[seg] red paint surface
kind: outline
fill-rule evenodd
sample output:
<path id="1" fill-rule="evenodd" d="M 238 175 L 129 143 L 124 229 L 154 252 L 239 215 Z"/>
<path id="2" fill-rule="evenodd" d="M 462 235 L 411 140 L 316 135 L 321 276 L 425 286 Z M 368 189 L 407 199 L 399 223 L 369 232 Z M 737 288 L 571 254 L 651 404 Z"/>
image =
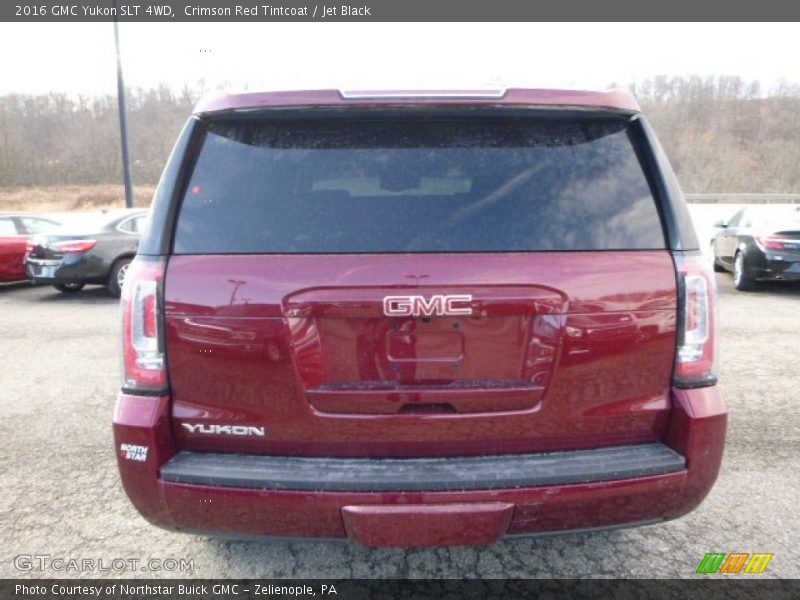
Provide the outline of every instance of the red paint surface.
<path id="1" fill-rule="evenodd" d="M 121 395 L 115 417 L 115 443 L 148 446 L 147 461 L 137 463 L 117 454 L 124 486 L 133 503 L 149 521 L 168 528 L 242 534 L 351 538 L 368 545 L 488 544 L 499 536 L 619 525 L 678 517 L 698 506 L 717 477 L 724 444 L 727 411 L 716 387 L 687 390 L 670 388 L 675 344 L 675 272 L 667 251 L 448 255 L 232 256 L 172 256 L 165 279 L 166 347 L 172 395 L 159 398 Z M 160 481 L 159 468 L 180 450 L 356 457 L 480 455 L 598 447 L 660 440 L 686 457 L 684 472 L 604 482 L 510 489 L 439 492 L 319 492 L 225 488 Z M 382 317 L 381 298 L 386 294 L 456 293 L 468 289 L 473 295 L 473 316 L 420 319 Z M 267 437 L 190 434 L 181 422 L 265 426 Z"/>
<path id="2" fill-rule="evenodd" d="M 676 298 L 673 262 L 667 251 L 488 254 L 291 256 L 177 256 L 170 258 L 165 279 L 167 354 L 172 392 L 172 423 L 177 446 L 181 449 L 328 456 L 443 456 L 585 448 L 659 440 L 669 421 L 669 388 L 674 359 Z M 473 295 L 473 317 L 384 318 L 381 300 L 387 294 L 457 293 L 466 290 Z M 209 436 L 185 431 L 181 422 L 264 426 L 267 437 Z"/>
<path id="3" fill-rule="evenodd" d="M 25 266 L 25 261 L 26 245 L 30 237 L 25 235 L 15 235 L 13 236 L 0 236 L 0 282 L 6 282 L 26 279 Z"/>

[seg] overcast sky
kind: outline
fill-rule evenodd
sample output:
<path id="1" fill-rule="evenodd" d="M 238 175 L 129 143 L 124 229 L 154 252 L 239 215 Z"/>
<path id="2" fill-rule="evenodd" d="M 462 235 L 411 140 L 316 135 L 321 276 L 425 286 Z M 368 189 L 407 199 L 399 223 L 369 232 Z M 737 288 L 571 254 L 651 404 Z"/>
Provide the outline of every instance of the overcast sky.
<path id="1" fill-rule="evenodd" d="M 625 84 L 659 74 L 739 75 L 746 80 L 759 80 L 767 89 L 781 79 L 800 82 L 800 24 L 534 24 L 391 24 L 309 23 L 159 24 L 123 23 L 119 26 L 127 85 L 149 87 L 165 82 L 176 87 L 204 78 L 210 88 L 226 81 L 230 86 L 278 89 L 332 87 L 347 89 L 386 88 L 462 88 L 499 85 L 541 87 L 605 88 L 610 82 Z M 0 93 L 57 91 L 87 95 L 116 92 L 112 24 L 1 23 L 0 32 Z"/>

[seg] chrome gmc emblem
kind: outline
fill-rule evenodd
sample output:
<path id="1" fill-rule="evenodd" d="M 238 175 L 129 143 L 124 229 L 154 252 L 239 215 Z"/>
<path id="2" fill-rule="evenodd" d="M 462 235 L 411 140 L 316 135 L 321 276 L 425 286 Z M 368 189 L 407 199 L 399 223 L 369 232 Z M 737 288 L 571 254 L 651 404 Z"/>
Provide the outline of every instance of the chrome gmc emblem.
<path id="1" fill-rule="evenodd" d="M 473 296 L 469 294 L 453 295 L 447 295 L 437 294 L 427 298 L 420 295 L 407 295 L 387 296 L 383 298 L 383 311 L 386 316 L 396 317 L 407 316 L 469 316 L 473 314 L 471 304 Z"/>

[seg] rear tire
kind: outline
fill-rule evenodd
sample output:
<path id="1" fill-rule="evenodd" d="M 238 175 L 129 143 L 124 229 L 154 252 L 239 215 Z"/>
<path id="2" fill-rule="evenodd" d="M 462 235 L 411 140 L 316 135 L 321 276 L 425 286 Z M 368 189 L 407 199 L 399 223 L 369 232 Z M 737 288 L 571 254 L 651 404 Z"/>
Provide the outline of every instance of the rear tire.
<path id="1" fill-rule="evenodd" d="M 713 240 L 710 245 L 710 250 L 713 268 L 714 272 L 725 272 L 724 268 L 719 262 L 716 256 L 715 242 Z"/>
<path id="2" fill-rule="evenodd" d="M 123 258 L 116 261 L 112 267 L 106 287 L 107 291 L 112 295 L 116 297 L 120 297 L 121 293 L 122 283 L 126 272 L 132 262 L 132 258 Z"/>
<path id="3" fill-rule="evenodd" d="M 750 291 L 756 289 L 756 281 L 747 275 L 745 269 L 743 252 L 737 251 L 734 258 L 734 269 L 733 273 L 734 279 L 734 288 L 740 291 Z"/>
<path id="4" fill-rule="evenodd" d="M 72 293 L 77 292 L 83 289 L 85 285 L 84 283 L 58 283 L 53 286 L 59 291 L 63 293 Z"/>

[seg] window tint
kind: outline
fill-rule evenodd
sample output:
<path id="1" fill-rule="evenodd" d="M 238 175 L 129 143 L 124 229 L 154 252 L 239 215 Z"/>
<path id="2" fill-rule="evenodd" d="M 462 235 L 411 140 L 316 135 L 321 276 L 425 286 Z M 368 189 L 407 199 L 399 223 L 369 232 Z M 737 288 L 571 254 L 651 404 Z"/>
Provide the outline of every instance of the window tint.
<path id="1" fill-rule="evenodd" d="M 141 233 L 146 229 L 147 223 L 148 215 L 142 215 L 134 219 L 134 231 L 137 233 Z"/>
<path id="2" fill-rule="evenodd" d="M 13 219 L 9 218 L 0 218 L 0 236 L 13 236 L 18 235 L 17 229 Z"/>
<path id="3" fill-rule="evenodd" d="M 728 223 L 727 226 L 730 227 L 738 227 L 739 224 L 744 214 L 744 209 L 742 209 L 735 214 Z"/>
<path id="4" fill-rule="evenodd" d="M 665 248 L 665 242 L 656 206 L 623 120 L 561 119 L 387 120 L 222 121 L 211 124 L 185 194 L 178 220 L 174 248 L 176 253 L 216 253 L 479 252 Z"/>
<path id="5" fill-rule="evenodd" d="M 120 215 L 118 211 L 107 211 L 109 212 L 93 213 L 76 215 L 59 228 L 58 234 L 69 235 L 91 235 L 103 232 L 108 229 L 117 227 L 124 215 Z"/>
<path id="6" fill-rule="evenodd" d="M 128 233 L 138 233 L 142 232 L 145 226 L 145 219 L 148 217 L 145 215 L 140 215 L 142 216 L 135 217 L 122 222 L 118 227 L 119 229 Z"/>
<path id="7" fill-rule="evenodd" d="M 44 233 L 52 230 L 56 228 L 58 224 L 49 220 L 30 217 L 21 217 L 20 220 L 26 232 L 31 235 Z"/>
<path id="8" fill-rule="evenodd" d="M 788 229 L 800 227 L 800 205 L 788 205 L 786 206 L 769 206 L 761 207 L 752 211 L 752 220 L 754 225 L 761 227 L 786 228 Z"/>

